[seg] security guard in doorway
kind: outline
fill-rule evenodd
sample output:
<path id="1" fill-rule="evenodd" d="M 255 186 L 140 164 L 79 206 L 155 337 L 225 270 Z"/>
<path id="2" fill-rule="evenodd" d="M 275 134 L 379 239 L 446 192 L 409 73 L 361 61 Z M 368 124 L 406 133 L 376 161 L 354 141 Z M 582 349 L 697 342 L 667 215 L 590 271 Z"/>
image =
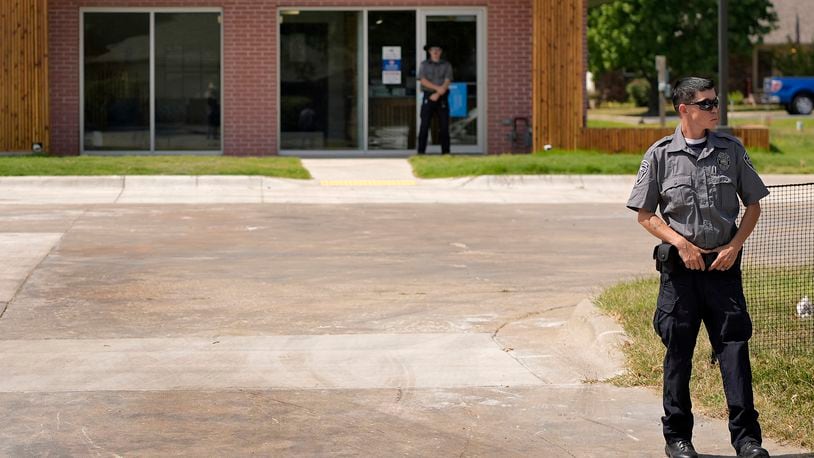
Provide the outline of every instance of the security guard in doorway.
<path id="1" fill-rule="evenodd" d="M 418 76 L 423 93 L 422 104 L 420 114 L 421 123 L 420 123 L 417 154 L 425 154 L 429 130 L 432 117 L 437 113 L 439 121 L 439 132 L 442 154 L 450 154 L 450 143 L 449 126 L 450 112 L 448 100 L 448 91 L 453 78 L 453 69 L 449 62 L 441 58 L 443 50 L 438 43 L 428 43 L 423 49 L 429 54 L 429 58 L 420 64 Z"/>
<path id="2" fill-rule="evenodd" d="M 760 213 L 760 200 L 768 194 L 768 190 L 756 172 L 742 144 L 733 136 L 713 131 L 718 121 L 718 101 L 713 81 L 690 76 L 678 81 L 673 92 L 673 104 L 680 118 L 680 124 L 672 135 L 659 140 L 645 153 L 627 207 L 638 212 L 638 221 L 650 234 L 663 241 L 653 253 L 662 276 L 653 324 L 666 349 L 664 361 L 663 404 L 665 414 L 662 419 L 666 456 L 686 458 L 698 456 L 691 442 L 693 422 L 689 387 L 692 357 L 701 322 L 705 324 L 712 346 L 720 365 L 728 408 L 731 442 L 740 457 L 769 457 L 768 452 L 761 447 L 761 431 L 753 401 L 751 369 L 747 342 L 752 333 L 752 323 L 746 307 L 740 270 L 741 248 L 757 223 Z M 738 198 L 747 206 L 739 228 L 735 225 L 740 206 Z M 654 214 L 658 206 L 662 217 Z"/>

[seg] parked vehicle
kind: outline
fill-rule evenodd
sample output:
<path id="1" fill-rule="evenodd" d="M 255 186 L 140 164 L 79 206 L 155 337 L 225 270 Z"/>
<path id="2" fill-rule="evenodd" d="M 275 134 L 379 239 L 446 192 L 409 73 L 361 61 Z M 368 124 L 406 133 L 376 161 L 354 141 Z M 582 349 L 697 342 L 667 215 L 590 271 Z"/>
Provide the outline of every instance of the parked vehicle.
<path id="1" fill-rule="evenodd" d="M 814 77 L 771 77 L 764 80 L 764 92 L 763 101 L 766 103 L 778 103 L 784 106 L 787 112 L 791 114 L 798 114 L 807 115 L 811 114 L 814 109 Z"/>

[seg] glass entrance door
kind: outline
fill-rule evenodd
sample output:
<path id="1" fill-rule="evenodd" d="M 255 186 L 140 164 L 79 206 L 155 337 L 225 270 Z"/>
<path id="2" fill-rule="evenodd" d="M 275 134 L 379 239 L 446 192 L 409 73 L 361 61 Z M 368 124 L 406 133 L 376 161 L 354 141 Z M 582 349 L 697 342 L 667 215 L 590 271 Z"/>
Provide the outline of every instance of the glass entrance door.
<path id="1" fill-rule="evenodd" d="M 443 49 L 442 59 L 449 61 L 453 68 L 453 82 L 449 92 L 450 118 L 450 134 L 452 153 L 461 152 L 484 152 L 484 138 L 482 101 L 484 100 L 484 88 L 480 78 L 485 76 L 483 36 L 482 27 L 482 11 L 478 10 L 428 10 L 421 13 L 419 35 L 421 43 L 439 43 Z M 438 138 L 437 122 L 433 122 L 427 152 L 440 152 L 440 144 Z M 429 58 L 422 50 L 421 60 Z"/>
<path id="2" fill-rule="evenodd" d="M 444 45 L 444 57 L 453 65 L 454 81 L 450 91 L 450 134 L 453 153 L 485 153 L 484 107 L 485 88 L 484 31 L 484 10 L 476 8 L 384 10 L 377 9 L 335 10 L 326 8 L 300 9 L 282 8 L 279 13 L 279 146 L 281 155 L 310 156 L 405 156 L 416 150 L 421 92 L 416 77 L 419 63 L 427 58 L 422 48 L 429 38 Z M 440 152 L 438 131 L 433 128 L 428 152 Z"/>
<path id="3" fill-rule="evenodd" d="M 416 125 L 415 121 L 416 101 L 416 11 L 369 11 L 368 16 L 368 150 L 414 150 L 416 146 Z"/>

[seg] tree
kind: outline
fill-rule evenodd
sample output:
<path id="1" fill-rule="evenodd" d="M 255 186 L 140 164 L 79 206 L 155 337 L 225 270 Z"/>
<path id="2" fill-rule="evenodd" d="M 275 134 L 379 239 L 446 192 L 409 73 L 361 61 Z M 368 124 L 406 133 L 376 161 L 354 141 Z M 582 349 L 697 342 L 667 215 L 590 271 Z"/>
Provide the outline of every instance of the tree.
<path id="1" fill-rule="evenodd" d="M 774 65 L 779 72 L 785 76 L 801 76 L 814 75 L 814 45 L 794 43 L 790 39 L 787 44 L 773 50 Z"/>
<path id="2" fill-rule="evenodd" d="M 589 69 L 597 76 L 609 71 L 622 69 L 638 77 L 644 77 L 651 81 L 652 88 L 657 91 L 655 61 L 655 55 L 666 55 L 671 76 L 693 75 L 715 77 L 718 65 L 717 31 L 718 25 L 718 0 L 618 0 L 590 9 L 588 17 L 588 31 Z M 729 2 L 729 53 L 738 56 L 749 56 L 754 45 L 762 42 L 762 38 L 776 26 L 777 18 L 771 0 L 739 0 Z M 656 102 L 656 97 L 651 97 L 651 104 Z"/>

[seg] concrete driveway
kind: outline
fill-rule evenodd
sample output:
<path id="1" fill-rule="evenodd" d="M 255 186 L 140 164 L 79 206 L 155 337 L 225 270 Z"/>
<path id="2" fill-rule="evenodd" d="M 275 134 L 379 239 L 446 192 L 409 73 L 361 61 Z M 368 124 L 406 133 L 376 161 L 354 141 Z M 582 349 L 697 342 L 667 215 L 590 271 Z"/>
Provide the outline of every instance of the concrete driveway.
<path id="1" fill-rule="evenodd" d="M 0 271 L 0 411 L 0 456 L 241 456 L 246 455 L 401 456 L 662 456 L 660 395 L 656 390 L 617 388 L 597 381 L 620 369 L 598 340 L 617 331 L 585 326 L 585 299 L 618 280 L 651 274 L 649 253 L 652 242 L 621 204 L 231 204 L 207 203 L 193 204 L 17 204 L 0 206 L 0 250 L 5 260 Z M 709 456 L 733 456 L 724 421 L 698 418 L 696 446 Z M 767 442 L 774 454 L 801 452 Z"/>

